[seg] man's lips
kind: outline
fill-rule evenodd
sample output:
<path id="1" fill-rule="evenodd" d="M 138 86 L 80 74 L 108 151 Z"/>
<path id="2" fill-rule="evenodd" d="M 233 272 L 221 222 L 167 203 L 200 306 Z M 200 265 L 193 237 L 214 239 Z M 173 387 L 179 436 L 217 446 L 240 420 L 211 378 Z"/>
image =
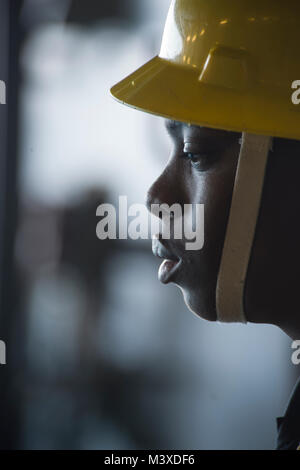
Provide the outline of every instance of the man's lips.
<path id="1" fill-rule="evenodd" d="M 175 280 L 175 276 L 181 264 L 181 260 L 170 251 L 167 247 L 164 240 L 159 240 L 158 236 L 154 236 L 152 240 L 152 248 L 153 254 L 157 257 L 164 259 L 163 263 L 160 266 L 158 274 L 159 279 L 163 284 L 167 284 Z"/>

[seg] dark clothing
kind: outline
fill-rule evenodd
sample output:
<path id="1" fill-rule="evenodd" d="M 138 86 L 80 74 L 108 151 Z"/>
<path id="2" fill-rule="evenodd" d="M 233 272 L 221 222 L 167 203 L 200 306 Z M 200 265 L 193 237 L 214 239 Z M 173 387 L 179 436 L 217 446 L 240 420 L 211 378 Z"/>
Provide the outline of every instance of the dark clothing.
<path id="1" fill-rule="evenodd" d="M 277 450 L 296 450 L 300 445 L 300 377 L 294 389 L 287 408 L 285 415 L 281 418 L 277 418 L 278 437 L 277 442 Z"/>

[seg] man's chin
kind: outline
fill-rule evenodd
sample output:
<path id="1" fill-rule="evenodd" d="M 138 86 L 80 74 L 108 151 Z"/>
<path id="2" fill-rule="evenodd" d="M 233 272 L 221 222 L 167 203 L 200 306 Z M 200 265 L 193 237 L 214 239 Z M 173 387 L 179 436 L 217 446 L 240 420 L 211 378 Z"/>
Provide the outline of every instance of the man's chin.
<path id="1" fill-rule="evenodd" d="M 180 289 L 183 295 L 184 301 L 188 309 L 196 316 L 208 321 L 216 321 L 217 319 L 216 311 L 214 302 L 210 301 L 204 301 L 205 296 L 201 294 L 200 290 L 196 292 L 191 292 L 187 290 L 180 287 Z"/>

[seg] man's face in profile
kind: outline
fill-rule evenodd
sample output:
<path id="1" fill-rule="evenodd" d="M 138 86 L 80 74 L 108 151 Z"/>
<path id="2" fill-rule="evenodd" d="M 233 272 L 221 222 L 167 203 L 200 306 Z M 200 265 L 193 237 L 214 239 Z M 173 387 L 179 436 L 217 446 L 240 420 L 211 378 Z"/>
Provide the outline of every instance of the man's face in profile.
<path id="1" fill-rule="evenodd" d="M 160 280 L 165 283 L 173 282 L 181 288 L 187 306 L 194 312 L 204 318 L 210 320 L 216 320 L 215 292 L 219 265 L 225 235 L 226 223 L 229 211 L 236 167 L 239 155 L 241 134 L 195 126 L 168 120 L 164 123 L 172 143 L 172 150 L 167 166 L 148 192 L 148 208 L 152 204 L 167 204 L 171 206 L 175 204 L 204 204 L 205 220 L 205 242 L 202 250 L 194 251 L 185 250 L 185 240 L 159 240 L 163 247 L 160 251 L 160 256 L 173 262 L 165 262 L 161 267 L 159 274 Z"/>
<path id="2" fill-rule="evenodd" d="M 217 320 L 215 299 L 217 279 L 226 229 L 240 148 L 241 133 L 213 129 L 167 120 L 165 124 L 172 143 L 172 150 L 165 169 L 149 189 L 147 201 L 149 209 L 152 204 L 201 204 L 205 206 L 205 242 L 202 250 L 192 251 L 185 250 L 185 241 L 176 239 L 166 240 L 160 238 L 160 250 L 156 245 L 155 253 L 168 260 L 161 266 L 159 274 L 162 283 L 174 282 L 181 289 L 187 306 L 196 314 L 208 320 Z M 277 139 L 274 152 L 270 154 L 263 196 L 249 268 L 245 292 L 245 310 L 248 321 L 281 324 L 283 320 L 283 313 L 289 304 L 294 305 L 294 298 L 291 293 L 291 287 L 295 280 L 294 269 L 290 259 L 291 253 L 297 256 L 295 234 L 287 237 L 286 224 L 292 220 L 295 204 L 298 199 L 298 184 L 295 184 L 295 173 L 300 167 L 296 141 Z M 283 179 L 288 177 L 290 182 L 289 191 L 281 190 Z M 281 197 L 281 206 L 276 205 L 277 195 Z"/>

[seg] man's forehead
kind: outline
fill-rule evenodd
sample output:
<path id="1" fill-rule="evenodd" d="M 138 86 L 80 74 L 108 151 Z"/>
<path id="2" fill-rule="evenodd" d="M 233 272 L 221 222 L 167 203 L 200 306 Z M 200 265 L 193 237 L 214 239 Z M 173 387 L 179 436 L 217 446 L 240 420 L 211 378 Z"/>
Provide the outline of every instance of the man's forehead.
<path id="1" fill-rule="evenodd" d="M 192 135 L 196 137 L 203 138 L 218 138 L 227 137 L 231 134 L 237 134 L 234 132 L 212 128 L 205 127 L 178 121 L 166 119 L 165 122 L 165 126 L 167 130 L 171 130 L 179 133 L 183 135 L 183 136 Z"/>

